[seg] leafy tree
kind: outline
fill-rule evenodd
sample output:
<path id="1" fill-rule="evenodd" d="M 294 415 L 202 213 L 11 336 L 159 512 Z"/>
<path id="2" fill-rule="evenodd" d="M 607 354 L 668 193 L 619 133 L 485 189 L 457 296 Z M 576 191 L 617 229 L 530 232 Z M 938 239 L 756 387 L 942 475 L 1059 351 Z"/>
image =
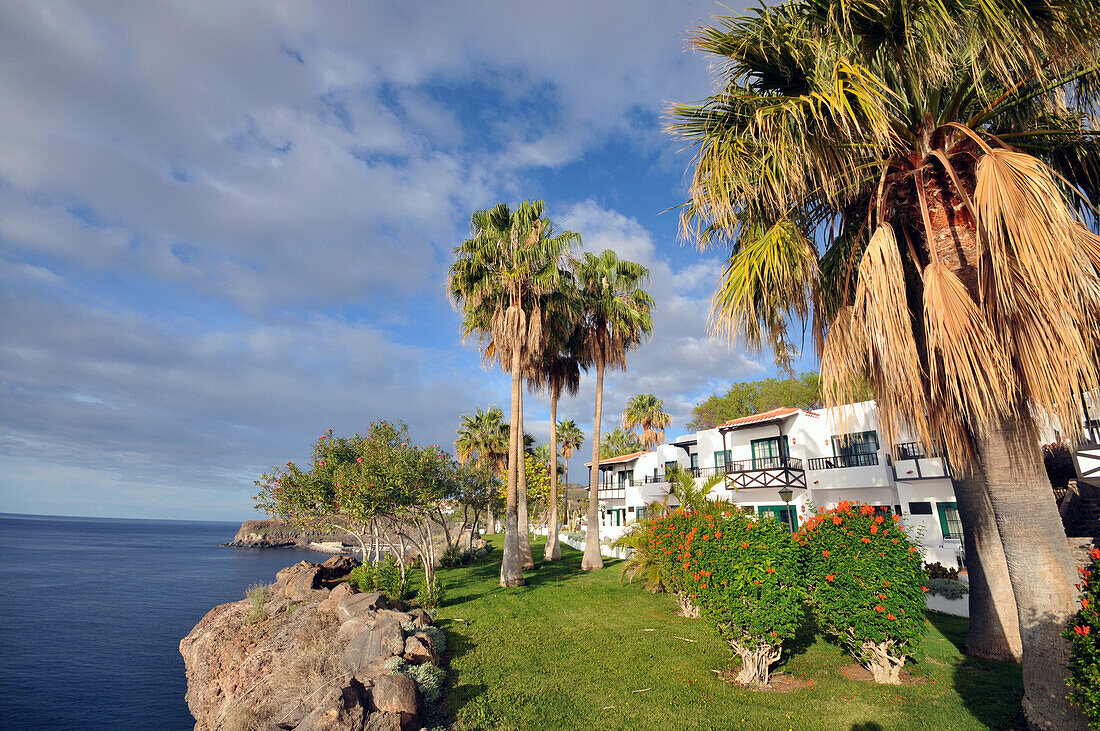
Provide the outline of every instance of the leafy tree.
<path id="1" fill-rule="evenodd" d="M 537 306 L 538 298 L 554 289 L 560 277 L 560 265 L 566 252 L 579 242 L 579 236 L 569 230 L 556 235 L 549 220 L 543 217 L 543 202 L 523 202 L 514 212 L 505 204 L 498 204 L 494 209 L 477 211 L 471 217 L 472 236 L 455 249 L 456 259 L 450 270 L 448 284 L 451 299 L 463 313 L 463 335 L 476 335 L 481 343 L 483 356 L 490 362 L 498 362 L 512 377 L 511 407 L 512 411 L 509 448 L 505 542 L 501 571 L 502 587 L 523 585 L 524 554 L 521 544 L 519 500 L 519 474 L 522 461 L 522 383 L 524 370 L 543 350 L 542 312 Z"/>
<path id="2" fill-rule="evenodd" d="M 1023 648 L 1026 717 L 1037 728 L 1079 727 L 1083 719 L 1065 700 L 1064 676 L 1069 647 L 1057 633 L 1074 609 L 1073 564 L 1042 463 L 1032 413 L 1045 412 L 1074 429 L 1081 394 L 1097 385 L 1100 241 L 1074 214 L 1100 203 L 1100 140 L 1094 127 L 1100 81 L 1100 12 L 1092 0 L 1035 3 L 977 0 L 890 1 L 870 0 L 796 0 L 699 30 L 694 45 L 721 60 L 720 89 L 704 102 L 675 108 L 673 127 L 698 147 L 684 226 L 703 246 L 725 244 L 733 247 L 716 289 L 715 314 L 720 329 L 781 354 L 790 353 L 789 323 L 812 320 L 828 404 L 843 404 L 866 377 L 875 395 L 887 444 L 909 431 L 929 450 L 941 446 L 960 478 L 962 522 L 996 527 L 1014 596 Z M 820 232 L 826 245 L 820 258 L 812 240 Z M 984 576 L 997 580 L 1000 567 L 985 567 Z"/>
<path id="3" fill-rule="evenodd" d="M 809 410 L 821 408 L 823 404 L 819 374 L 809 372 L 781 380 L 773 378 L 735 384 L 724 394 L 714 394 L 695 406 L 692 411 L 692 419 L 687 426 L 695 431 L 713 428 L 727 421 L 785 406 L 801 408 Z"/>
<path id="4" fill-rule="evenodd" d="M 668 427 L 671 422 L 671 416 L 663 411 L 663 400 L 659 399 L 653 394 L 640 394 L 631 398 L 627 403 L 622 416 L 622 428 L 631 430 L 636 434 L 637 428 L 642 428 L 642 433 L 639 438 L 640 443 L 646 448 L 654 448 L 664 440 L 664 429 Z"/>
<path id="5" fill-rule="evenodd" d="M 623 430 L 618 427 L 611 432 L 605 432 L 599 444 L 599 455 L 601 459 L 608 459 L 627 454 L 644 451 L 644 447 L 635 434 Z"/>

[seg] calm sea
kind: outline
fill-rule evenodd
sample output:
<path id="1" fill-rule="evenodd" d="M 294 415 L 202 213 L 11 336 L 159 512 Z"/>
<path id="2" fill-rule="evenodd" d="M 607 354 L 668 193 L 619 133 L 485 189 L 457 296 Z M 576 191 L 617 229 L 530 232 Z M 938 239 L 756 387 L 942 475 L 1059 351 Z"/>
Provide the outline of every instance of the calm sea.
<path id="1" fill-rule="evenodd" d="M 323 560 L 322 554 L 288 549 L 231 549 L 218 546 L 232 539 L 240 523 L 126 520 L 0 515 L 0 729 L 191 729 L 195 723 L 184 702 L 186 683 L 178 643 L 213 605 L 241 599 L 249 583 L 273 581 L 277 570 L 302 559 Z"/>

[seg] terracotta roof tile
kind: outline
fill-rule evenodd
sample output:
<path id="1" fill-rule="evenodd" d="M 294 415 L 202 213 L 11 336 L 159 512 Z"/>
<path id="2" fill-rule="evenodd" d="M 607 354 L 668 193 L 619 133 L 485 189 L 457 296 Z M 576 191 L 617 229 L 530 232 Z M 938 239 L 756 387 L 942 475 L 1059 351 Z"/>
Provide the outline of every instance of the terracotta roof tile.
<path id="1" fill-rule="evenodd" d="M 600 460 L 600 465 L 619 464 L 632 461 L 648 453 L 646 450 L 623 455 L 621 455 L 616 457 Z M 591 462 L 586 462 L 585 464 L 586 468 L 591 466 Z"/>
<path id="2" fill-rule="evenodd" d="M 779 407 L 768 411 L 731 420 L 717 426 L 718 429 L 734 429 L 781 420 L 800 412 L 816 418 L 818 415 L 808 411 L 799 408 L 787 407 Z"/>

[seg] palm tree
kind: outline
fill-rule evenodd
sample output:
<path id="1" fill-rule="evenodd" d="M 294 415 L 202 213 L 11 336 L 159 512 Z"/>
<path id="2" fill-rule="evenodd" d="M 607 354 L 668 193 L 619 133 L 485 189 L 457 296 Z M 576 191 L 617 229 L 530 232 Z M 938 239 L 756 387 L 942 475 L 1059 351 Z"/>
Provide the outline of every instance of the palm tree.
<path id="1" fill-rule="evenodd" d="M 600 435 L 601 425 L 604 375 L 607 368 L 625 369 L 625 354 L 640 343 L 642 337 L 651 334 L 653 300 L 640 286 L 649 276 L 649 269 L 639 264 L 619 259 L 612 250 L 604 250 L 600 255 L 585 253 L 575 270 L 578 288 L 583 298 L 584 320 L 581 328 L 584 359 L 596 367 L 596 391 L 593 435 Z M 599 454 L 599 440 L 594 438 L 588 506 L 588 525 L 582 571 L 603 568 L 599 543 L 598 504 Z"/>
<path id="2" fill-rule="evenodd" d="M 790 353 L 789 320 L 813 318 L 827 404 L 843 404 L 861 377 L 868 378 L 878 403 L 885 438 L 908 431 L 926 446 L 943 448 L 968 498 L 958 502 L 965 521 L 988 528 L 978 540 L 1002 546 L 1023 648 L 1026 717 L 1034 728 L 1080 728 L 1083 717 L 1064 700 L 1068 646 L 1058 635 L 1075 608 L 1074 569 L 1038 448 L 1033 413 L 1057 417 L 1065 434 L 1076 431 L 1080 393 L 1097 386 L 1100 241 L 1074 214 L 1100 201 L 1100 146 L 1093 116 L 1100 87 L 1100 14 L 1094 1 L 1027 3 L 979 0 L 797 0 L 699 30 L 695 47 L 721 58 L 721 89 L 702 103 L 674 107 L 672 129 L 697 146 L 690 200 L 682 217 L 684 230 L 702 245 L 733 246 L 716 290 L 713 315 L 718 327 L 760 349 L 765 341 L 779 353 Z M 978 545 L 988 584 L 971 590 L 997 595 L 995 557 Z M 821 257 L 812 241 L 819 232 L 825 241 Z"/>
<path id="3" fill-rule="evenodd" d="M 474 415 L 464 414 L 457 432 L 458 436 L 455 442 L 456 456 L 460 463 L 464 463 L 472 459 L 476 465 L 487 470 L 496 475 L 503 476 L 507 470 L 509 431 L 509 426 L 503 419 L 503 413 L 500 408 L 492 406 L 483 411 L 478 409 Z M 488 525 L 491 532 L 496 532 L 491 499 L 488 505 Z"/>
<path id="4" fill-rule="evenodd" d="M 569 461 L 575 452 L 583 446 L 584 434 L 573 420 L 562 420 L 557 423 L 556 434 L 559 441 L 560 454 L 564 460 L 564 482 L 566 486 L 566 498 L 565 502 L 568 513 L 568 490 L 569 482 L 568 477 Z M 566 523 L 570 519 L 567 514 Z"/>
<path id="5" fill-rule="evenodd" d="M 672 417 L 663 411 L 663 400 L 659 399 L 653 394 L 639 394 L 630 399 L 627 403 L 622 416 L 622 425 L 624 429 L 630 429 L 636 433 L 638 426 L 642 429 L 640 441 L 644 448 L 655 447 L 664 441 L 664 429 L 668 427 Z"/>
<path id="6" fill-rule="evenodd" d="M 518 498 L 519 466 L 522 462 L 522 421 L 520 409 L 522 394 L 522 372 L 528 360 L 542 349 L 542 313 L 533 306 L 537 297 L 554 289 L 559 276 L 559 263 L 569 248 L 580 241 L 574 232 L 554 233 L 550 221 L 542 217 L 544 207 L 541 201 L 521 203 L 514 212 L 505 204 L 473 213 L 471 220 L 471 237 L 455 249 L 456 260 L 449 271 L 448 288 L 452 302 L 463 312 L 463 337 L 476 333 L 481 343 L 483 356 L 487 362 L 499 362 L 512 377 L 512 411 L 509 448 L 504 556 L 501 567 L 501 585 L 506 587 L 523 585 L 523 559 L 520 544 Z"/>

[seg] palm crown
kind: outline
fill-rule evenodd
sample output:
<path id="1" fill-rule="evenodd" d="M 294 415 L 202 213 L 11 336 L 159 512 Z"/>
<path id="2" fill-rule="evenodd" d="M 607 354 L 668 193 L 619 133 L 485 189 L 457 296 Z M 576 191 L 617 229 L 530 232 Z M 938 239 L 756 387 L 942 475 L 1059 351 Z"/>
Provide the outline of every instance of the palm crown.
<path id="1" fill-rule="evenodd" d="M 664 430 L 671 422 L 671 416 L 663 411 L 663 400 L 659 399 L 653 394 L 639 394 L 629 400 L 623 413 L 622 420 L 623 428 L 632 429 L 641 428 L 640 442 L 645 446 L 654 446 L 661 443 L 664 438 Z"/>

